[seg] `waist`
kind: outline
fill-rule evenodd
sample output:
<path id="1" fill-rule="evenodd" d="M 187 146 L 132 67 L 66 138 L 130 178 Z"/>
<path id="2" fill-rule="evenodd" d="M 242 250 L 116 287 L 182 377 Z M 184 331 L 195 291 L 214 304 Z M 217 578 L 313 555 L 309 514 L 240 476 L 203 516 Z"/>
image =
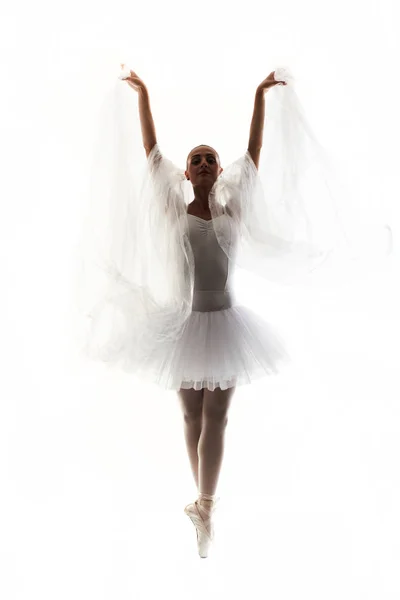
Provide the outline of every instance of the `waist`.
<path id="1" fill-rule="evenodd" d="M 231 290 L 194 290 L 193 294 L 192 307 L 192 311 L 206 312 L 211 311 L 224 310 L 232 307 L 236 302 L 234 294 Z"/>

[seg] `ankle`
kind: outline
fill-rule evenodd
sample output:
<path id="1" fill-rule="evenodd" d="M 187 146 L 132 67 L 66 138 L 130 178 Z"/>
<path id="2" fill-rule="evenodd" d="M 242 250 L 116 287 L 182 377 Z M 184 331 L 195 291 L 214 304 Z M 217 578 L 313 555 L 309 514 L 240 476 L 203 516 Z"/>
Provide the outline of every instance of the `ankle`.
<path id="1" fill-rule="evenodd" d="M 215 505 L 217 501 L 217 499 L 216 495 L 211 495 L 203 493 L 199 493 L 199 496 L 197 502 L 199 505 L 207 509 L 212 509 Z"/>
<path id="2" fill-rule="evenodd" d="M 202 502 L 214 502 L 216 498 L 216 494 L 212 495 L 200 492 L 199 495 L 199 501 Z"/>
<path id="3" fill-rule="evenodd" d="M 199 505 L 206 508 L 210 508 L 213 506 L 214 502 L 215 501 L 209 500 L 199 499 L 198 502 Z"/>

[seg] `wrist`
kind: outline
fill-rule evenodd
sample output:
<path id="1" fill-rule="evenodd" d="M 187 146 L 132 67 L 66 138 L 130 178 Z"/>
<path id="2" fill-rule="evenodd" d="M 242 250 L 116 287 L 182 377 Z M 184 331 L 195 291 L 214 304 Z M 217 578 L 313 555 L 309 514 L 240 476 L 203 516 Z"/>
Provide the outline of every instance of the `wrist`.
<path id="1" fill-rule="evenodd" d="M 146 87 L 147 86 L 142 86 L 144 87 L 140 87 L 139 92 L 138 90 L 139 95 L 143 96 L 144 97 L 148 97 L 148 91 Z"/>

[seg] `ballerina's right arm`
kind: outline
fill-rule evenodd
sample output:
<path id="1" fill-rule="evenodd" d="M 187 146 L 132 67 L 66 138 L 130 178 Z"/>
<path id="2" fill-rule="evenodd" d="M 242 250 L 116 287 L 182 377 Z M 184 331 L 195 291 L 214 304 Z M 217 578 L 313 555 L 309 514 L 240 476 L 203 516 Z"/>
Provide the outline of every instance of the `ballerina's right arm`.
<path id="1" fill-rule="evenodd" d="M 134 71 L 130 70 L 130 76 L 123 76 L 123 79 L 139 94 L 139 113 L 144 147 L 146 152 L 146 157 L 148 157 L 152 149 L 157 142 L 155 128 L 151 110 L 148 90 L 144 82 Z M 121 63 L 121 69 L 124 69 L 125 65 Z"/>
<path id="2" fill-rule="evenodd" d="M 143 139 L 143 143 L 146 153 L 146 157 L 148 157 L 152 149 L 157 142 L 155 128 L 151 110 L 149 95 L 146 87 L 139 91 L 139 112 Z"/>
<path id="3" fill-rule="evenodd" d="M 130 76 L 125 78 L 126 82 L 139 94 L 139 111 L 143 141 L 147 159 L 157 144 L 156 132 L 150 105 L 149 94 L 146 85 L 134 71 L 130 70 Z M 165 160 L 157 146 L 148 164 L 150 171 L 150 176 L 156 184 L 156 188 L 161 194 L 165 202 L 165 213 L 168 213 L 168 209 L 170 204 L 170 195 L 172 188 L 179 176 L 176 174 L 180 171 L 169 161 Z M 122 69 L 125 66 L 121 65 Z"/>

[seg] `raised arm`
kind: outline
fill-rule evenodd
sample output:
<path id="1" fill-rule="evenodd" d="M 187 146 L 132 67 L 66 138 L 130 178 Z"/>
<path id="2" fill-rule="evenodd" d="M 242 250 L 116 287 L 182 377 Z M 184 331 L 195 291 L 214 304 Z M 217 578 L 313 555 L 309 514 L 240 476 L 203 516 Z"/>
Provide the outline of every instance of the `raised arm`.
<path id="1" fill-rule="evenodd" d="M 151 111 L 149 95 L 146 86 L 139 91 L 139 111 L 141 126 L 144 147 L 146 152 L 147 158 L 157 141 L 155 127 Z"/>
<path id="2" fill-rule="evenodd" d="M 253 115 L 251 123 L 248 147 L 248 151 L 258 170 L 260 154 L 262 146 L 265 114 L 265 101 L 264 94 L 265 90 L 261 88 L 257 88 L 255 98 Z"/>
<path id="3" fill-rule="evenodd" d="M 256 91 L 253 114 L 250 131 L 248 150 L 257 169 L 259 165 L 259 161 L 263 140 L 263 135 L 265 116 L 265 99 L 264 95 L 267 90 L 278 84 L 286 85 L 286 82 L 274 80 L 275 71 L 273 71 L 258 87 Z"/>
<path id="4" fill-rule="evenodd" d="M 139 99 L 139 113 L 144 147 L 146 152 L 146 156 L 148 157 L 152 149 L 157 142 L 154 122 L 151 111 L 149 95 L 146 85 L 134 71 L 130 70 L 130 76 L 123 76 L 123 78 L 128 84 L 131 87 L 138 93 Z M 121 63 L 121 68 L 124 69 L 125 65 Z"/>

